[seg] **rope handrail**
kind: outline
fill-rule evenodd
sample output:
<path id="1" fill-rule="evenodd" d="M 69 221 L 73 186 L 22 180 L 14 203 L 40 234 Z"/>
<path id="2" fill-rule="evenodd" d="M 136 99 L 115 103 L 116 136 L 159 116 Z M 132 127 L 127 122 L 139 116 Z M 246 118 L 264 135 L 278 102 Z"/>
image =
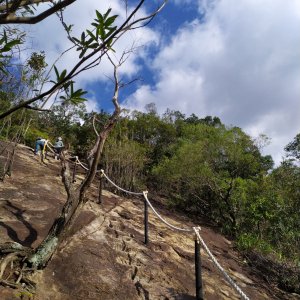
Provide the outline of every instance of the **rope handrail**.
<path id="1" fill-rule="evenodd" d="M 223 275 L 228 282 L 236 291 L 240 295 L 242 300 L 251 300 L 241 289 L 235 282 L 228 274 L 220 264 L 211 252 L 199 233 L 200 227 L 185 228 L 181 228 L 173 225 L 166 221 L 155 209 L 149 200 L 147 195 L 149 191 L 143 191 L 142 193 L 134 192 L 129 191 L 119 186 L 110 179 L 105 173 L 103 169 L 97 171 L 103 176 L 114 186 L 118 189 L 126 193 L 139 196 L 142 195 L 147 203 L 150 207 L 156 216 L 165 224 L 170 228 L 176 230 L 184 232 L 195 232 L 197 239 L 201 244 L 217 268 Z M 90 170 L 82 164 L 78 158 L 78 156 L 75 156 L 75 163 L 77 163 L 86 170 Z"/>
<path id="2" fill-rule="evenodd" d="M 209 256 L 219 271 L 223 274 L 225 278 L 237 292 L 241 297 L 244 300 L 250 300 L 250 299 L 241 289 L 227 273 L 217 260 L 213 255 L 199 233 L 200 227 L 194 227 L 190 229 L 180 228 L 169 223 L 156 211 L 151 203 L 147 197 L 148 191 L 144 191 L 143 193 L 136 193 L 128 191 L 122 188 L 117 185 L 111 180 L 108 177 L 104 172 L 104 170 L 101 170 L 101 174 L 112 184 L 119 189 L 125 192 L 133 194 L 138 195 L 142 194 L 144 197 L 146 201 L 152 210 L 159 219 L 169 227 L 173 229 L 186 232 L 190 232 L 194 231 L 196 234 L 198 240 L 202 245 Z"/>
<path id="3" fill-rule="evenodd" d="M 211 252 L 206 244 L 202 238 L 199 232 L 199 227 L 193 227 L 193 229 L 196 235 L 198 240 L 201 244 L 209 256 L 212 260 L 214 264 L 217 268 L 224 276 L 225 278 L 228 282 L 237 292 L 241 297 L 242 299 L 246 300 L 250 300 L 250 299 L 241 289 L 228 274 L 220 264 Z"/>
<path id="4" fill-rule="evenodd" d="M 143 193 L 139 192 L 141 193 L 136 192 L 132 192 L 122 188 L 115 183 L 105 174 L 103 169 L 100 170 L 101 174 L 102 175 L 114 186 L 120 190 L 126 193 L 134 195 L 143 195 Z"/>
<path id="5" fill-rule="evenodd" d="M 75 157 L 69 157 L 71 158 L 75 158 L 75 163 L 78 163 L 81 167 L 87 171 L 90 169 L 88 168 L 79 160 L 78 156 L 73 156 Z M 96 170 L 96 173 L 98 173 L 102 171 L 101 168 L 100 170 Z"/>
<path id="6" fill-rule="evenodd" d="M 51 147 L 53 147 L 53 145 L 49 141 L 46 143 L 46 146 L 54 154 L 55 154 L 54 150 Z M 50 144 L 50 146 L 48 144 Z M 52 146 L 50 147 L 50 146 Z"/>
<path id="7" fill-rule="evenodd" d="M 193 230 L 192 228 L 188 229 L 178 227 L 171 224 L 164 219 L 155 209 L 147 197 L 148 191 L 143 191 L 142 193 L 134 192 L 129 191 L 124 189 L 120 187 L 116 184 L 105 174 L 104 170 L 101 170 L 101 174 L 113 185 L 120 190 L 127 193 L 135 195 L 143 195 L 144 197 L 144 198 L 152 210 L 159 219 L 169 227 L 172 229 L 173 229 L 186 232 L 192 232 Z"/>
<path id="8" fill-rule="evenodd" d="M 76 159 L 75 163 L 78 163 L 81 167 L 87 171 L 90 170 L 85 166 L 84 166 L 82 162 L 78 159 L 78 156 L 75 157 Z"/>
<path id="9" fill-rule="evenodd" d="M 148 199 L 147 194 L 149 192 L 145 191 L 144 190 L 143 195 L 144 197 L 150 207 L 157 217 L 164 223 L 169 227 L 172 229 L 174 229 L 180 231 L 188 232 L 192 232 L 194 230 L 191 228 L 189 229 L 185 228 L 181 228 L 173 225 L 169 223 L 156 211 L 151 203 Z"/>

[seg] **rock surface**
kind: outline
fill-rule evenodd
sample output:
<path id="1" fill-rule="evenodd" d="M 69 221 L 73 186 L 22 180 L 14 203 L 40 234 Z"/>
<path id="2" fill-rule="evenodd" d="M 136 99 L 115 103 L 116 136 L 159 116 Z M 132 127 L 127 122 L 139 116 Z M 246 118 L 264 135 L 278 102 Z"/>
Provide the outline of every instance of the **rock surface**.
<path id="1" fill-rule="evenodd" d="M 98 192 L 95 184 L 89 193 L 89 200 L 83 209 L 72 231 L 73 235 L 60 247 L 44 270 L 36 272 L 33 279 L 38 284 L 34 300 L 75 300 L 152 299 L 156 300 L 179 299 L 195 299 L 194 250 L 194 235 L 171 230 L 149 211 L 149 245 L 144 245 L 143 212 L 143 200 L 136 198 L 122 198 L 103 190 L 102 205 L 96 204 Z M 47 166 L 40 163 L 29 148 L 19 146 L 12 176 L 0 184 L 0 241 L 15 241 L 25 246 L 36 247 L 47 233 L 55 217 L 63 206 L 66 196 L 61 180 L 59 162 L 50 159 Z M 233 243 L 222 236 L 211 228 L 202 226 L 201 236 L 222 266 L 237 283 L 250 299 L 300 299 L 297 295 L 285 294 L 261 281 L 233 249 Z M 226 281 L 224 277 L 216 268 L 206 253 L 201 248 L 204 299 L 240 299 L 239 295 Z M 156 208 L 168 222 L 180 227 L 189 227 L 196 226 L 186 216 L 175 214 L 160 205 Z M 0 286 L 0 300 L 21 299 L 18 291 Z M 79 176 L 76 182 L 80 182 Z"/>

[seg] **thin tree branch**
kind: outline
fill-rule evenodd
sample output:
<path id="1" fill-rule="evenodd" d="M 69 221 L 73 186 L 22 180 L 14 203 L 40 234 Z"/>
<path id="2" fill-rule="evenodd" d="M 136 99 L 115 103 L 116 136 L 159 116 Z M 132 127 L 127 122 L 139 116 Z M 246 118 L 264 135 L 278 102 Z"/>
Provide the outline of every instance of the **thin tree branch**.
<path id="1" fill-rule="evenodd" d="M 120 85 L 119 87 L 118 71 L 118 67 L 120 67 L 122 63 L 121 62 L 117 65 L 113 62 L 109 55 L 107 54 L 108 59 L 114 67 L 114 76 L 115 82 L 114 93 L 112 99 L 115 108 L 113 113 L 109 119 L 104 126 L 99 135 L 93 148 L 90 152 L 88 159 L 89 167 L 89 172 L 85 179 L 80 187 L 80 191 L 81 197 L 84 197 L 85 192 L 91 184 L 96 174 L 97 169 L 100 156 L 103 150 L 104 144 L 109 133 L 113 128 L 116 123 L 121 111 L 119 103 L 118 104 L 119 91 Z"/>
<path id="2" fill-rule="evenodd" d="M 52 110 L 39 108 L 37 107 L 33 107 L 28 105 L 27 104 L 24 108 L 37 111 L 45 112 L 49 112 Z"/>
<path id="3" fill-rule="evenodd" d="M 0 24 L 35 24 L 41 21 L 60 10 L 61 9 L 66 7 L 76 1 L 77 0 L 64 0 L 66 1 L 61 1 L 56 4 L 50 8 L 38 15 L 33 17 L 19 17 L 15 15 L 10 14 L 4 15 L 0 17 Z M 28 4 L 25 4 L 21 5 L 22 2 L 21 2 L 17 8 L 17 9 L 22 7 Z M 37 3 L 42 2 L 44 2 L 41 0 L 39 1 L 37 0 Z M 22 1 L 24 2 L 31 2 L 29 1 Z"/>
<path id="4" fill-rule="evenodd" d="M 94 113 L 92 122 L 95 133 L 98 138 L 99 136 L 99 134 L 95 126 L 96 114 L 95 115 Z"/>
<path id="5" fill-rule="evenodd" d="M 5 5 L 0 5 L 0 13 L 6 12 L 16 11 L 16 10 L 24 7 L 25 6 L 31 5 L 48 2 L 52 2 L 52 0 L 20 0 L 16 1 L 14 1 L 8 2 L 7 0 Z M 10 9 L 13 8 L 13 10 Z"/>

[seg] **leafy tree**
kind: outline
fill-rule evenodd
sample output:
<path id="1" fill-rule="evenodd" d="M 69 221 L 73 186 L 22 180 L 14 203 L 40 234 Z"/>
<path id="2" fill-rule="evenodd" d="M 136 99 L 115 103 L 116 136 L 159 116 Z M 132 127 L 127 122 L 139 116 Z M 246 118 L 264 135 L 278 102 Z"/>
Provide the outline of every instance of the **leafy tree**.
<path id="1" fill-rule="evenodd" d="M 114 180 L 118 185 L 123 187 L 128 190 L 140 190 L 145 188 L 143 177 L 144 165 L 146 161 L 146 149 L 140 144 L 134 141 L 126 139 L 116 139 L 115 136 L 110 136 L 104 150 L 102 162 L 104 168 L 111 178 L 114 178 Z"/>
<path id="2" fill-rule="evenodd" d="M 20 45 L 24 42 L 25 34 L 23 31 L 21 31 L 17 28 L 10 27 L 6 26 L 6 28 L 5 26 L 0 34 L 0 77 L 1 81 L 6 77 L 4 76 L 9 74 L 9 67 L 11 66 L 12 62 L 12 58 L 14 54 L 14 50 Z"/>
<path id="3" fill-rule="evenodd" d="M 204 216 L 208 216 L 232 234 L 236 232 L 238 223 L 237 218 L 237 213 L 241 206 L 233 196 L 239 181 L 248 180 L 258 180 L 265 167 L 261 166 L 260 155 L 252 140 L 238 128 L 214 127 L 198 123 L 200 124 L 187 124 L 183 131 L 183 138 L 178 141 L 178 147 L 174 155 L 170 158 L 165 158 L 153 171 L 158 178 L 157 183 L 162 191 L 173 199 L 175 204 L 185 209 Z"/>
<path id="4" fill-rule="evenodd" d="M 295 159 L 300 160 L 300 134 L 297 134 L 294 138 L 284 149 L 287 153 L 287 156 Z"/>

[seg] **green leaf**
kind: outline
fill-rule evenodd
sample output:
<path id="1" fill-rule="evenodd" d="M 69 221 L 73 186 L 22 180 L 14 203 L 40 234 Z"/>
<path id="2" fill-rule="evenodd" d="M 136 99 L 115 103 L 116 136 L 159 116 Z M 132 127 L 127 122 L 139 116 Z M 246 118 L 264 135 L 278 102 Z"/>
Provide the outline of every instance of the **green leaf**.
<path id="1" fill-rule="evenodd" d="M 114 16 L 109 17 L 105 22 L 104 24 L 106 28 L 107 28 L 114 23 L 115 19 L 119 16 L 118 15 L 114 15 Z"/>
<path id="2" fill-rule="evenodd" d="M 72 37 L 73 40 L 78 43 L 81 44 L 81 41 L 74 37 Z"/>
<path id="3" fill-rule="evenodd" d="M 87 99 L 83 98 L 72 98 L 70 99 L 71 103 L 74 103 L 72 104 L 77 105 L 83 102 L 87 101 Z"/>
<path id="4" fill-rule="evenodd" d="M 85 40 L 85 32 L 82 32 L 81 37 L 81 43 L 84 44 Z"/>
<path id="5" fill-rule="evenodd" d="M 59 78 L 59 81 L 62 81 L 65 77 L 67 73 L 67 71 L 68 70 L 64 69 Z"/>
<path id="6" fill-rule="evenodd" d="M 88 47 L 89 47 L 89 43 L 90 45 L 94 40 L 95 39 L 91 38 L 85 42 L 85 46 Z"/>
<path id="7" fill-rule="evenodd" d="M 67 73 L 67 71 L 65 68 L 60 75 L 59 72 L 56 66 L 54 64 L 54 69 L 56 76 L 57 82 L 55 82 L 55 84 L 58 83 L 64 79 Z"/>
<path id="8" fill-rule="evenodd" d="M 88 48 L 84 48 L 81 53 L 80 52 L 79 58 L 82 58 L 86 52 Z"/>
<path id="9" fill-rule="evenodd" d="M 7 39 L 6 32 L 7 31 L 3 30 L 3 36 L 0 40 L 0 44 L 8 42 L 7 41 Z"/>
<path id="10" fill-rule="evenodd" d="M 66 81 L 68 82 L 64 83 L 63 87 L 66 92 L 69 88 L 74 82 L 75 81 Z"/>
<path id="11" fill-rule="evenodd" d="M 117 26 L 110 28 L 107 33 L 106 32 L 105 38 L 111 35 L 117 28 Z"/>
<path id="12" fill-rule="evenodd" d="M 95 49 L 100 45 L 98 43 L 94 43 L 90 45 L 89 48 Z"/>
<path id="13" fill-rule="evenodd" d="M 2 47 L 1 52 L 7 52 L 11 50 L 13 46 L 20 44 L 21 44 L 21 41 L 18 39 L 14 40 L 13 40 L 5 44 L 3 48 Z"/>
<path id="14" fill-rule="evenodd" d="M 59 81 L 59 76 L 60 78 L 58 70 L 54 64 L 54 70 L 56 75 L 57 81 L 58 83 Z"/>
<path id="15" fill-rule="evenodd" d="M 88 92 L 81 89 L 80 89 L 76 91 L 71 94 L 71 97 L 74 98 L 80 97 Z"/>
<path id="16" fill-rule="evenodd" d="M 70 25 L 65 27 L 66 31 L 69 33 L 72 31 L 72 27 L 75 25 L 72 24 Z"/>
<path id="17" fill-rule="evenodd" d="M 101 13 L 97 10 L 96 9 L 96 14 L 99 21 L 101 21 L 102 24 L 103 22 L 103 17 Z"/>
<path id="18" fill-rule="evenodd" d="M 106 19 L 110 13 L 112 9 L 110 7 L 104 15 L 103 18 L 105 21 Z"/>
<path id="19" fill-rule="evenodd" d="M 70 84 L 71 90 L 71 96 L 74 92 L 74 82 L 71 82 L 71 86 Z"/>
<path id="20" fill-rule="evenodd" d="M 105 30 L 103 26 L 101 26 L 103 25 L 99 26 L 97 31 L 103 41 L 105 38 Z"/>
<path id="21" fill-rule="evenodd" d="M 91 31 L 87 30 L 87 33 L 90 35 L 93 40 L 97 41 L 97 38 L 96 37 Z"/>

